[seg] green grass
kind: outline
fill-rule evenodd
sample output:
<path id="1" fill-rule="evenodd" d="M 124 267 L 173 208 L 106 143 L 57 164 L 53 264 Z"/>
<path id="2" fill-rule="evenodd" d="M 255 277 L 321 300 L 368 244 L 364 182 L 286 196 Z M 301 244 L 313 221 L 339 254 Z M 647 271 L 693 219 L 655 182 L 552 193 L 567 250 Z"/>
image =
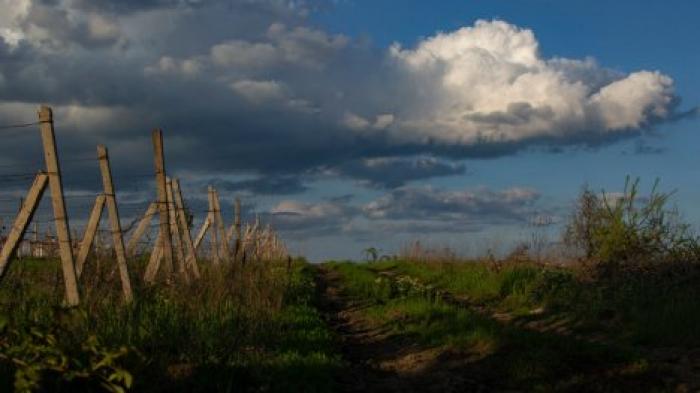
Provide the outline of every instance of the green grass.
<path id="1" fill-rule="evenodd" d="M 376 272 L 389 271 L 418 278 L 425 282 L 456 294 L 467 295 L 474 301 L 478 303 L 486 303 L 501 302 L 507 298 L 514 304 L 526 305 L 530 302 L 528 291 L 542 270 L 529 265 L 517 266 L 506 266 L 497 271 L 487 264 L 474 262 L 454 263 L 422 263 L 406 261 L 392 261 L 367 265 L 369 269 Z"/>
<path id="2" fill-rule="evenodd" d="M 344 366 L 335 349 L 334 338 L 316 307 L 315 268 L 302 261 L 287 263 L 260 263 L 234 268 L 217 269 L 205 264 L 200 282 L 143 287 L 134 276 L 136 301 L 128 306 L 121 301 L 118 276 L 108 274 L 112 265 L 105 264 L 101 273 L 94 263 L 85 273 L 81 306 L 70 310 L 62 307 L 63 286 L 58 261 L 26 260 L 14 264 L 0 287 L 0 391 L 96 391 L 129 387 L 134 391 L 272 391 L 334 392 L 334 378 Z M 437 349 L 468 363 L 461 372 L 511 387 L 527 386 L 532 391 L 596 391 L 612 386 L 631 391 L 664 388 L 654 383 L 659 371 L 639 346 L 700 345 L 700 275 L 693 265 L 682 272 L 663 270 L 592 277 L 573 269 L 545 267 L 527 263 L 433 263 L 402 261 L 384 261 L 375 263 L 330 262 L 324 266 L 340 273 L 345 293 L 367 303 L 360 310 L 369 322 L 389 333 L 389 339 L 403 345 Z M 577 333 L 605 332 L 615 341 L 600 345 L 545 331 L 536 331 L 498 322 L 489 315 L 494 312 L 506 312 L 520 321 L 563 316 L 579 323 Z M 461 306 L 440 300 L 447 291 L 466 302 Z M 533 315 L 531 310 L 543 308 L 545 313 Z"/>
<path id="3" fill-rule="evenodd" d="M 137 298 L 132 304 L 124 305 L 119 296 L 118 282 L 103 282 L 100 289 L 84 294 L 80 308 L 69 309 L 61 307 L 62 289 L 57 261 L 29 261 L 16 262 L 0 290 L 0 391 L 22 391 L 23 387 L 53 391 L 91 391 L 129 386 L 135 391 L 280 391 L 333 392 L 333 376 L 340 366 L 340 358 L 334 352 L 333 339 L 315 305 L 314 270 L 303 261 L 296 261 L 289 271 L 284 263 L 249 264 L 245 269 L 223 269 L 205 268 L 202 280 L 191 284 L 159 285 L 152 288 L 136 286 Z"/>
<path id="4" fill-rule="evenodd" d="M 392 296 L 392 290 L 390 282 L 381 280 L 374 271 L 368 269 L 358 268 L 357 264 L 353 262 L 337 262 L 334 261 L 325 263 L 325 266 L 338 271 L 345 277 L 345 290 L 355 296 L 361 298 L 367 298 L 377 300 L 389 300 Z"/>
<path id="5" fill-rule="evenodd" d="M 432 263 L 401 261 L 391 261 L 369 264 L 362 270 L 373 273 L 390 272 L 395 276 L 405 275 L 415 278 L 428 285 L 467 299 L 472 303 L 485 306 L 494 311 L 511 313 L 516 316 L 528 316 L 531 311 L 542 308 L 549 314 L 565 315 L 579 322 L 581 329 L 603 330 L 630 344 L 638 344 L 664 346 L 669 345 L 700 345 L 700 302 L 695 301 L 700 297 L 700 268 L 696 266 L 685 267 L 663 266 L 651 272 L 634 271 L 591 277 L 575 269 L 541 266 L 528 263 L 505 263 L 497 268 L 492 264 L 473 262 L 451 263 Z M 366 283 L 372 278 L 365 278 Z"/>
<path id="6" fill-rule="evenodd" d="M 492 272 L 489 267 L 473 264 L 430 266 L 425 264 L 398 262 L 383 262 L 371 264 L 335 263 L 326 265 L 342 274 L 345 294 L 374 302 L 361 310 L 366 319 L 374 325 L 390 332 L 388 340 L 408 345 L 419 344 L 427 348 L 439 348 L 447 353 L 456 353 L 458 357 L 470 360 L 462 372 L 490 379 L 494 383 L 536 391 L 635 391 L 665 390 L 658 377 L 660 371 L 653 367 L 647 357 L 626 342 L 614 344 L 598 344 L 555 333 L 525 329 L 512 324 L 498 322 L 487 315 L 465 307 L 448 304 L 422 292 L 398 292 L 385 288 L 392 286 L 378 279 L 382 272 L 392 271 L 390 276 L 397 279 L 409 274 L 472 297 L 501 309 L 531 307 L 542 303 L 551 296 L 560 296 L 572 285 L 570 272 L 548 271 L 532 266 L 520 267 L 514 266 Z M 381 288 L 371 289 L 372 283 L 380 284 Z M 486 283 L 477 283 L 479 278 L 484 278 Z"/>
<path id="7" fill-rule="evenodd" d="M 499 328 L 498 324 L 488 319 L 482 318 L 466 309 L 461 309 L 420 297 L 409 297 L 405 298 L 393 299 L 385 303 L 376 305 L 367 310 L 366 314 L 373 322 L 390 327 L 393 332 L 412 337 L 417 342 L 428 345 L 466 345 L 478 347 L 489 347 L 495 342 Z"/>

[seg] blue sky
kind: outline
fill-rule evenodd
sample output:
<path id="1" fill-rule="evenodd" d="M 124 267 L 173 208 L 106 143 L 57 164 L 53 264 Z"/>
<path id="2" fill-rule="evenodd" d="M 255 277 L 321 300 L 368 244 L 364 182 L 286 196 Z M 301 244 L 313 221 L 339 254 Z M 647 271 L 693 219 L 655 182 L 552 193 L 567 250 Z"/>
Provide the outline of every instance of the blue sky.
<path id="1" fill-rule="evenodd" d="M 243 198 L 248 219 L 257 214 L 280 230 L 293 251 L 314 259 L 360 257 L 362 249 L 372 245 L 390 254 L 414 238 L 467 253 L 502 252 L 532 235 L 532 220 L 546 215 L 559 223 L 546 229 L 554 242 L 582 184 L 610 192 L 621 190 L 627 175 L 639 176 L 647 188 L 660 177 L 662 190 L 678 190 L 674 200 L 690 222 L 700 229 L 700 171 L 696 151 L 700 141 L 698 116 L 682 116 L 700 104 L 699 3 L 690 1 L 643 2 L 627 1 L 406 1 L 166 0 L 162 1 L 0 0 L 4 14 L 0 16 L 0 125 L 31 120 L 39 103 L 54 105 L 63 157 L 77 159 L 66 175 L 67 188 L 78 195 L 92 195 L 100 189 L 93 167 L 79 160 L 94 153 L 94 144 L 104 143 L 111 149 L 117 181 L 123 195 L 125 220 L 134 218 L 153 197 L 152 183 L 141 175 L 151 170 L 149 130 L 155 126 L 164 128 L 170 175 L 181 177 L 186 196 L 197 213 L 206 209 L 206 185 L 214 184 L 228 203 L 237 195 Z M 32 135 L 21 134 L 0 147 L 0 165 L 24 168 L 40 154 Z M 26 185 L 6 182 L 0 169 L 0 199 L 20 195 Z M 89 205 L 72 205 L 75 227 L 82 225 Z M 15 207 L 0 206 L 0 217 Z"/>
<path id="2" fill-rule="evenodd" d="M 388 46 L 397 41 L 408 46 L 439 31 L 448 31 L 473 24 L 476 19 L 501 19 L 535 31 L 543 57 L 594 58 L 607 67 L 627 72 L 642 68 L 663 71 L 675 80 L 677 93 L 682 99 L 682 107 L 688 109 L 700 104 L 700 25 L 696 22 L 700 11 L 700 3 L 693 1 L 549 1 L 543 0 L 521 1 L 440 1 L 439 6 L 427 1 L 404 1 L 398 7 L 395 1 L 377 0 L 373 1 L 337 1 L 336 6 L 314 16 L 315 21 L 331 31 L 369 39 L 378 46 Z M 446 178 L 433 182 L 449 188 L 477 184 L 500 188 L 516 184 L 531 186 L 541 191 L 548 203 L 563 205 L 571 204 L 583 183 L 597 189 L 615 191 L 621 189 L 626 175 L 639 176 L 648 189 L 658 177 L 664 190 L 678 190 L 674 200 L 691 223 L 700 227 L 700 167 L 698 148 L 700 144 L 700 123 L 697 117 L 654 127 L 651 136 L 633 139 L 594 149 L 573 149 L 560 153 L 532 151 L 495 159 L 466 161 L 470 169 L 468 175 L 457 178 Z M 659 152 L 644 154 L 634 153 L 640 141 Z M 515 231 L 515 237 L 522 236 L 522 232 Z"/>
<path id="3" fill-rule="evenodd" d="M 338 0 L 334 5 L 312 16 L 313 20 L 328 30 L 360 38 L 366 37 L 378 46 L 388 46 L 396 41 L 410 46 L 423 37 L 428 37 L 440 31 L 449 31 L 473 24 L 477 19 L 502 19 L 519 26 L 532 29 L 537 36 L 544 58 L 557 56 L 576 58 L 591 56 L 610 68 L 629 71 L 642 68 L 663 70 L 675 79 L 678 93 L 689 106 L 700 101 L 700 74 L 696 71 L 700 66 L 700 53 L 698 39 L 700 32 L 697 16 L 700 12 L 700 4 L 692 0 L 646 1 L 620 0 L 616 1 L 542 0 L 511 1 L 507 0 L 473 1 L 443 0 L 437 5 L 433 2 L 409 0 L 399 3 L 389 0 L 361 1 Z"/>

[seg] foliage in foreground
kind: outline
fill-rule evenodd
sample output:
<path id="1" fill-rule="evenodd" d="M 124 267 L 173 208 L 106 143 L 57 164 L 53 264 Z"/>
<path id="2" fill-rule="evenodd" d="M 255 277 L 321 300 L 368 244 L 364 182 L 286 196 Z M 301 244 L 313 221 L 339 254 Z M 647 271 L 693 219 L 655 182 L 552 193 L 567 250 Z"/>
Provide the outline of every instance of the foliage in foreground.
<path id="1" fill-rule="evenodd" d="M 434 298 L 446 293 L 456 296 L 473 306 L 497 312 L 505 312 L 527 320 L 533 312 L 544 313 L 541 317 L 554 316 L 571 319 L 581 331 L 599 331 L 627 343 L 659 346 L 672 345 L 700 345 L 700 269 L 700 265 L 689 263 L 664 264 L 648 270 L 629 270 L 622 274 L 608 275 L 592 274 L 588 268 L 579 266 L 561 267 L 524 262 L 502 262 L 495 264 L 475 261 L 469 262 L 434 262 L 388 261 L 365 265 L 339 263 L 332 265 L 349 278 L 347 288 L 356 295 L 385 301 L 408 291 L 400 288 L 402 282 L 418 282 L 412 287 L 411 294 L 427 293 Z"/>
<path id="2" fill-rule="evenodd" d="M 333 354 L 332 337 L 313 305 L 316 297 L 312 271 L 306 263 L 258 263 L 234 267 L 205 269 L 203 278 L 196 283 L 140 288 L 134 304 L 124 305 L 119 299 L 118 283 L 103 282 L 104 290 L 87 294 L 80 308 L 67 310 L 61 307 L 60 285 L 54 285 L 58 263 L 54 261 L 24 261 L 6 278 L 12 285 L 0 287 L 0 327 L 3 331 L 0 341 L 0 391 L 126 391 L 289 391 L 330 391 L 333 385 L 332 377 L 339 364 L 338 357 Z"/>
<path id="3" fill-rule="evenodd" d="M 443 372 L 445 367 L 455 367 L 448 375 L 458 375 L 469 380 L 476 380 L 493 390 L 524 389 L 530 391 L 620 391 L 644 391 L 663 387 L 658 375 L 645 356 L 638 353 L 631 347 L 590 342 L 571 336 L 523 328 L 513 324 L 502 323 L 492 318 L 488 312 L 478 310 L 474 307 L 462 306 L 445 301 L 438 295 L 442 288 L 438 280 L 447 278 L 424 263 L 392 262 L 381 262 L 376 264 L 330 263 L 326 267 L 341 274 L 343 289 L 347 295 L 368 301 L 360 310 L 364 318 L 387 335 L 385 339 L 389 346 L 414 348 L 420 346 L 416 351 L 432 348 L 440 351 L 439 358 L 460 360 L 447 360 L 425 371 L 426 379 Z M 519 282 L 525 275 L 509 273 L 502 276 L 499 290 L 491 293 L 502 300 L 522 289 Z M 421 284 L 417 271 L 422 271 L 425 277 L 432 274 L 433 285 Z M 452 277 L 468 274 L 476 270 L 450 272 Z M 478 292 L 484 294 L 483 287 Z"/>

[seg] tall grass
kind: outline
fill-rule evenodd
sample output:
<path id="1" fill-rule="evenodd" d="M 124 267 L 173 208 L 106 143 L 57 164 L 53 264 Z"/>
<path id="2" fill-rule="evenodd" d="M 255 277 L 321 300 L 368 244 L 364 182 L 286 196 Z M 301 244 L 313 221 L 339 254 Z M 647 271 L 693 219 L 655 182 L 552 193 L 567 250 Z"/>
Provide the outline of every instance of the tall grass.
<path id="1" fill-rule="evenodd" d="M 384 274 L 412 276 L 425 284 L 449 292 L 474 305 L 485 307 L 493 312 L 506 312 L 516 316 L 525 316 L 534 312 L 564 315 L 591 329 L 601 330 L 632 343 L 655 345 L 700 345 L 700 303 L 693 300 L 700 298 L 700 241 L 670 202 L 673 193 L 660 192 L 656 181 L 647 196 L 641 197 L 640 181 L 627 178 L 623 192 L 617 195 L 595 193 L 586 187 L 582 191 L 562 235 L 569 254 L 578 256 L 564 264 L 545 264 L 536 256 L 531 255 L 527 247 L 519 247 L 502 261 L 492 255 L 476 260 L 461 259 L 449 249 L 432 247 L 416 241 L 403 248 L 400 255 L 391 260 L 369 264 L 364 270 Z"/>
<path id="2" fill-rule="evenodd" d="M 500 323 L 488 315 L 467 307 L 460 307 L 419 291 L 409 292 L 388 291 L 384 289 L 374 291 L 369 288 L 372 282 L 384 285 L 377 277 L 387 277 L 386 273 L 398 281 L 405 274 L 421 274 L 436 281 L 451 282 L 445 275 L 452 277 L 474 274 L 478 277 L 487 277 L 494 287 L 485 292 L 482 286 L 474 285 L 475 279 L 457 280 L 453 287 L 481 294 L 487 293 L 489 299 L 506 299 L 512 296 L 526 296 L 529 292 L 528 287 L 540 278 L 537 269 L 531 266 L 524 270 L 514 266 L 498 271 L 477 264 L 408 262 L 393 261 L 368 264 L 336 263 L 326 265 L 342 275 L 342 287 L 347 294 L 371 303 L 357 310 L 385 337 L 387 348 L 411 348 L 415 351 L 437 352 L 439 361 L 429 372 L 438 375 L 449 367 L 451 374 L 480 381 L 493 390 L 523 389 L 531 391 L 638 391 L 642 385 L 645 391 L 660 386 L 656 372 L 645 357 L 629 347 L 590 343 L 571 337 L 526 329 L 513 325 Z M 455 364 L 462 364 L 464 368 L 455 369 Z M 373 346 L 383 345 L 375 339 Z M 404 356 L 401 349 L 395 356 Z M 384 358 L 391 359 L 390 354 L 383 354 Z"/>
<path id="3" fill-rule="evenodd" d="M 314 307 L 315 295 L 312 272 L 305 262 L 260 262 L 220 267 L 205 266 L 201 279 L 188 285 L 183 283 L 137 288 L 136 301 L 123 305 L 116 283 L 104 282 L 102 288 L 85 291 L 82 306 L 74 309 L 61 308 L 60 286 L 54 285 L 57 260 L 17 262 L 5 281 L 12 284 L 0 288 L 0 327 L 5 333 L 0 340 L 0 389 L 14 385 L 17 390 L 58 388 L 76 390 L 105 389 L 115 391 L 129 387 L 136 391 L 284 391 L 291 385 L 309 391 L 326 391 L 332 389 L 332 372 L 340 364 L 333 353 L 332 338 Z M 51 364 L 52 358 L 43 354 L 54 350 L 58 362 L 66 360 L 59 368 Z M 107 358 L 110 367 L 92 373 L 94 366 Z M 93 345 L 94 350 L 86 347 L 86 343 Z"/>
<path id="4" fill-rule="evenodd" d="M 576 320 L 582 329 L 602 330 L 629 343 L 641 343 L 651 345 L 700 345 L 700 303 L 696 301 L 700 296 L 700 266 L 693 263 L 677 263 L 658 266 L 652 270 L 627 270 L 622 274 L 601 275 L 583 266 L 560 267 L 524 262 L 503 262 L 496 264 L 475 261 L 453 262 L 428 262 L 392 261 L 365 265 L 361 270 L 365 273 L 352 273 L 352 277 L 364 275 L 364 287 L 373 282 L 369 272 L 415 277 L 423 283 L 448 292 L 474 305 L 480 305 L 494 312 L 507 312 L 515 316 L 526 316 L 538 310 Z M 367 287 L 365 293 L 385 289 Z"/>

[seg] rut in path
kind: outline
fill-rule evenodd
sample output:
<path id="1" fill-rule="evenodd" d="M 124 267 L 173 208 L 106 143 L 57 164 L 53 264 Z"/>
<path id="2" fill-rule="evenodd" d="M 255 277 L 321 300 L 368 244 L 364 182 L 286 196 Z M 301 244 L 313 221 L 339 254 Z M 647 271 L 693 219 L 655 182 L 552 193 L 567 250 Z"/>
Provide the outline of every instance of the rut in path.
<path id="1" fill-rule="evenodd" d="M 341 273 L 321 266 L 316 276 L 321 308 L 329 326 L 337 333 L 339 349 L 346 366 L 338 376 L 338 387 L 341 392 L 499 392 L 528 391 L 528 384 L 512 380 L 502 366 L 515 358 L 526 356 L 529 349 L 508 345 L 486 356 L 472 349 L 461 347 L 454 348 L 421 346 L 409 337 L 367 320 L 365 309 L 375 304 L 371 302 L 355 299 L 343 294 Z M 700 354 L 694 351 L 684 351 L 682 359 L 651 355 L 649 360 L 656 365 L 654 373 L 635 376 L 626 374 L 613 363 L 598 364 L 599 360 L 571 358 L 566 359 L 571 369 L 540 382 L 551 388 L 558 386 L 564 391 L 612 391 L 629 392 L 664 391 L 684 392 L 699 391 L 696 355 Z M 498 322 L 518 330 L 533 330 L 533 326 L 519 326 L 493 318 Z M 538 334 L 563 337 L 559 331 L 544 331 Z M 568 385 L 577 378 L 585 384 Z M 574 341 L 578 339 L 563 333 Z"/>
<path id="2" fill-rule="evenodd" d="M 414 343 L 397 341 L 391 338 L 386 330 L 372 325 L 362 317 L 361 309 L 370 305 L 345 296 L 341 291 L 341 278 L 338 272 L 320 267 L 317 276 L 317 286 L 321 294 L 320 308 L 324 313 L 330 327 L 338 334 L 341 354 L 346 365 L 339 377 L 340 392 L 473 392 L 514 391 L 504 388 L 500 389 L 490 383 L 460 371 L 465 362 L 470 360 L 469 354 L 452 354 L 433 348 L 422 348 Z"/>

